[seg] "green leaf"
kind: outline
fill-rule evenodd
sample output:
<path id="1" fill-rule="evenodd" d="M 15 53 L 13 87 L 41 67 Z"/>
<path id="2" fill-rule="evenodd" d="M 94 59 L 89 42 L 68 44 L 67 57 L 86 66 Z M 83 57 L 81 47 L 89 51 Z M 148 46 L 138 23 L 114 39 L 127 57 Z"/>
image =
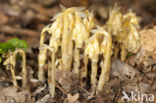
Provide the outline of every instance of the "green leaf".
<path id="1" fill-rule="evenodd" d="M 2 62 L 2 58 L 0 56 L 0 64 Z"/>
<path id="2" fill-rule="evenodd" d="M 6 52 L 7 52 L 8 48 L 5 43 L 0 43 L 0 47 L 1 51 L 0 49 L 0 54 L 2 54 Z"/>
<path id="3" fill-rule="evenodd" d="M 0 54 L 4 53 L 3 52 L 3 51 L 0 47 Z"/>
<path id="4" fill-rule="evenodd" d="M 23 40 L 19 40 L 18 38 L 14 38 L 10 40 L 5 43 L 0 43 L 0 64 L 2 62 L 2 58 L 1 55 L 9 51 L 9 50 L 12 51 L 13 51 L 17 48 L 21 48 L 25 50 L 28 48 L 28 44 Z"/>
<path id="5" fill-rule="evenodd" d="M 17 48 L 21 48 L 25 50 L 28 48 L 28 44 L 23 40 L 19 40 L 18 38 L 14 38 L 10 40 L 5 43 L 0 43 L 0 54 L 2 54 L 8 52 L 9 50 L 13 51 Z"/>
<path id="6" fill-rule="evenodd" d="M 10 49 L 22 48 L 26 50 L 28 48 L 28 44 L 23 40 L 19 40 L 18 38 L 14 38 L 12 39 L 7 42 L 7 46 L 10 46 L 12 48 Z"/>

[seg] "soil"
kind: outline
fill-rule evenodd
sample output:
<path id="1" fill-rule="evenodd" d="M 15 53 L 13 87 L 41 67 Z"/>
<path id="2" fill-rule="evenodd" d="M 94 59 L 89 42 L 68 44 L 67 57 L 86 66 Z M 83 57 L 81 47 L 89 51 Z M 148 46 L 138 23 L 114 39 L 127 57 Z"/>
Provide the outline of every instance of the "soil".
<path id="1" fill-rule="evenodd" d="M 18 87 L 13 86 L 11 74 L 1 62 L 0 65 L 0 103 L 138 103 L 138 101 L 130 101 L 122 99 L 123 95 L 123 91 L 127 93 L 129 97 L 132 92 L 137 93 L 138 95 L 145 94 L 149 95 L 151 94 L 155 97 L 154 101 L 146 101 L 146 103 L 156 103 L 156 0 L 44 0 L 0 0 L 0 42 L 5 42 L 15 37 L 24 40 L 28 43 L 29 47 L 26 52 L 27 58 L 27 65 L 29 90 L 22 89 L 21 84 L 21 80 L 18 80 Z M 96 19 L 99 24 L 105 24 L 108 18 L 108 11 L 109 7 L 114 5 L 115 3 L 121 7 L 121 12 L 125 13 L 132 9 L 136 14 L 139 19 L 140 27 L 138 30 L 140 35 L 141 41 L 141 48 L 138 53 L 129 57 L 124 63 L 119 60 L 112 60 L 110 77 L 110 81 L 105 84 L 104 89 L 101 93 L 95 95 L 89 91 L 90 85 L 90 80 L 87 81 L 87 87 L 81 87 L 76 75 L 70 71 L 64 72 L 57 70 L 56 73 L 56 88 L 55 97 L 51 98 L 49 91 L 48 80 L 44 83 L 37 81 L 38 65 L 39 43 L 40 38 L 40 34 L 44 26 L 48 25 L 50 23 L 50 19 L 57 13 L 61 11 L 59 4 L 66 6 L 64 7 L 80 6 L 84 6 L 88 9 L 93 11 L 95 15 Z M 17 73 L 19 76 L 23 75 L 19 72 L 21 71 L 20 60 L 19 60 L 16 67 Z M 48 63 L 44 68 L 47 78 L 48 67 Z M 46 41 L 48 43 L 48 36 Z"/>

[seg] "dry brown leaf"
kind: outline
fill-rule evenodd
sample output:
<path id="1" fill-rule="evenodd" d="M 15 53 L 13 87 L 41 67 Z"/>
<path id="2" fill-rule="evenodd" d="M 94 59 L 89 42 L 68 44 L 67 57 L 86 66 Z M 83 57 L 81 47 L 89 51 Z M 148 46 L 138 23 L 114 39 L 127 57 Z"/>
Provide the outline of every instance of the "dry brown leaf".
<path id="1" fill-rule="evenodd" d="M 77 78 L 75 74 L 71 72 L 67 71 L 62 71 L 58 69 L 56 69 L 55 73 L 56 71 L 55 75 L 56 81 L 61 84 L 62 87 L 68 92 L 70 92 L 72 86 L 76 85 L 77 81 Z"/>
<path id="2" fill-rule="evenodd" d="M 152 56 L 156 61 L 156 26 L 154 27 L 153 28 L 153 29 L 142 30 L 139 34 L 140 34 L 141 41 L 139 42 L 141 42 L 141 46 L 145 51 L 147 56 Z"/>
<path id="3" fill-rule="evenodd" d="M 137 64 L 137 68 L 144 72 L 148 72 L 155 71 L 156 69 L 156 65 L 155 67 L 156 63 L 156 26 L 151 29 L 147 29 L 143 30 L 140 32 L 140 36 L 141 40 L 140 39 L 141 47 L 141 48 L 133 60 L 130 61 L 135 62 L 134 64 Z M 130 64 L 132 64 L 131 62 Z"/>
<path id="4" fill-rule="evenodd" d="M 45 95 L 42 99 L 41 99 L 34 103 L 47 103 L 50 98 L 50 94 Z"/>
<path id="5" fill-rule="evenodd" d="M 120 61 L 121 60 L 115 60 L 114 62 L 113 60 L 111 74 L 112 76 L 116 76 L 119 77 L 120 80 L 123 80 L 132 79 L 140 74 L 138 70 L 133 68 L 134 67 L 132 67 L 125 63 Z"/>
<path id="6" fill-rule="evenodd" d="M 25 90 L 20 90 L 20 88 L 13 86 L 12 87 L 2 88 L 0 88 L 0 103 L 29 103 L 29 102 L 31 98 L 29 92 Z"/>
<path id="7" fill-rule="evenodd" d="M 79 97 L 79 93 L 76 94 L 72 96 L 73 95 L 69 94 L 67 96 L 69 103 L 77 103 L 79 101 L 77 101 Z"/>
<path id="8" fill-rule="evenodd" d="M 0 25 L 2 25 L 8 22 L 9 19 L 4 12 L 0 10 L 0 17 L 1 21 L 0 19 Z"/>
<path id="9" fill-rule="evenodd" d="M 95 103 L 104 103 L 104 99 L 103 99 L 102 95 L 98 94 L 100 95 L 97 95 L 97 99 L 96 97 Z"/>
<path id="10" fill-rule="evenodd" d="M 122 88 L 124 89 L 122 90 L 129 93 L 133 92 L 132 91 L 136 93 L 140 93 L 144 94 L 145 93 L 149 93 L 151 89 L 151 88 L 150 84 L 142 82 L 139 83 L 135 81 L 129 81 L 129 82 L 125 84 Z"/>

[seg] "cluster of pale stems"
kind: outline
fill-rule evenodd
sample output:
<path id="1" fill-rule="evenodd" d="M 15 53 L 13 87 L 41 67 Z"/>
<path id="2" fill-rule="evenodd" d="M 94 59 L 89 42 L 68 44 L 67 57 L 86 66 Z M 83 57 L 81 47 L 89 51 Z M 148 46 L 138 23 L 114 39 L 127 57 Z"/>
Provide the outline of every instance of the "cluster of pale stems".
<path id="1" fill-rule="evenodd" d="M 137 53 L 140 45 L 139 42 L 139 35 L 137 30 L 138 22 L 136 15 L 131 11 L 124 15 L 120 13 L 120 8 L 116 6 L 110 9 L 109 14 L 109 18 L 105 26 L 99 26 L 95 21 L 94 17 L 93 12 L 89 12 L 89 11 L 82 7 L 72 7 L 67 9 L 61 5 L 62 12 L 55 15 L 52 20 L 53 23 L 50 24 L 45 27 L 44 28 L 41 33 L 40 44 L 38 59 L 39 66 L 38 77 L 39 81 L 45 82 L 44 65 L 46 64 L 47 54 L 48 50 L 51 54 L 51 60 L 50 67 L 48 71 L 49 85 L 51 96 L 54 97 L 55 91 L 55 68 L 64 71 L 71 71 L 77 74 L 78 78 L 82 82 L 80 83 L 83 87 L 87 84 L 83 82 L 83 78 L 87 78 L 88 67 L 89 61 L 91 61 L 91 74 L 88 74 L 91 78 L 91 91 L 98 93 L 103 90 L 104 84 L 109 80 L 109 76 L 111 63 L 111 59 L 112 53 L 116 59 L 121 50 L 121 60 L 124 61 L 126 57 L 127 52 Z M 9 55 L 6 64 L 10 63 L 12 65 L 11 70 L 14 85 L 17 85 L 15 73 L 14 71 L 16 54 L 19 52 L 22 54 L 23 60 L 23 87 L 27 87 L 27 79 L 25 54 L 23 50 L 18 49 Z M 50 34 L 49 46 L 44 43 L 45 35 Z M 97 73 L 99 68 L 101 68 L 101 73 L 97 81 Z"/>

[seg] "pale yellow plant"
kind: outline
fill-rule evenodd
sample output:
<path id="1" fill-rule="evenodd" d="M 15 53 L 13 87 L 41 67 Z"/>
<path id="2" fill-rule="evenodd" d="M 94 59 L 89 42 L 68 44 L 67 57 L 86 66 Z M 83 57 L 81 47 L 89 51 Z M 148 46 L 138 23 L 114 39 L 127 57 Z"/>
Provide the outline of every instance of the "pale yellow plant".
<path id="1" fill-rule="evenodd" d="M 109 18 L 107 22 L 108 28 L 107 28 L 109 33 L 110 33 L 114 36 L 120 35 L 119 34 L 122 29 L 123 16 L 122 15 L 120 11 L 119 12 L 120 8 L 120 7 L 115 6 L 112 8 L 110 8 L 109 13 Z"/>
<path id="2" fill-rule="evenodd" d="M 12 51 L 8 52 L 7 57 L 7 58 L 4 62 L 3 64 L 7 66 L 7 69 L 11 70 L 12 77 L 13 81 L 13 85 L 16 86 L 17 86 L 17 77 L 19 77 L 15 75 L 15 71 L 16 61 L 17 54 L 20 54 L 22 57 L 22 61 L 23 59 L 22 64 L 22 87 L 26 89 L 28 89 L 27 81 L 27 77 L 26 62 L 26 55 L 24 50 L 22 49 L 16 49 L 15 51 L 11 52 Z"/>
<path id="3" fill-rule="evenodd" d="M 52 49 L 54 50 L 51 50 L 52 55 L 51 60 L 51 77 L 52 85 L 54 86 L 50 86 L 54 89 L 51 89 L 52 97 L 54 96 L 54 91 L 55 85 L 54 81 L 55 69 L 56 68 L 66 71 L 67 70 L 71 70 L 71 68 L 73 61 L 73 57 L 74 59 L 74 68 L 73 72 L 77 74 L 79 77 L 80 73 L 80 49 L 85 47 L 84 46 L 84 45 L 88 39 L 90 30 L 91 30 L 94 25 L 94 21 L 93 14 L 88 12 L 85 8 L 79 7 L 74 7 L 66 9 L 65 7 L 61 6 L 63 12 L 60 13 L 55 15 L 52 20 L 53 22 L 54 23 L 50 24 L 43 29 L 41 34 L 40 45 L 41 48 L 39 54 L 38 58 L 39 64 L 39 69 L 38 76 L 39 80 L 43 82 L 45 81 L 44 76 L 44 71 L 43 66 L 45 65 L 47 49 L 48 51 L 50 47 Z M 84 58 L 86 58 L 84 62 L 85 65 L 83 70 L 82 71 L 82 77 L 85 77 L 87 74 L 87 56 L 84 56 Z M 45 36 L 48 32 L 51 36 L 49 45 L 45 47 L 44 40 Z M 61 53 L 61 57 L 60 58 L 57 54 L 58 52 Z M 58 65 L 56 67 L 56 61 L 59 61 Z M 61 48 L 60 50 L 58 49 Z"/>
<path id="4" fill-rule="evenodd" d="M 102 39 L 97 41 L 102 42 L 97 46 L 96 47 L 96 48 L 98 52 L 99 56 L 101 53 L 103 56 L 103 60 L 101 62 L 101 70 L 102 68 L 101 72 L 97 87 L 97 93 L 102 91 L 104 86 L 107 81 L 109 81 L 109 77 L 110 71 L 111 62 L 112 46 L 112 38 L 110 34 L 105 30 L 101 27 L 97 27 L 97 29 L 91 31 L 94 33 L 94 34 L 99 36 L 99 39 Z M 97 55 L 96 53 L 90 52 L 93 55 Z M 97 59 L 92 59 L 95 60 Z M 103 37 L 100 37 L 101 36 Z M 92 77 L 92 74 L 91 75 Z"/>
<path id="5" fill-rule="evenodd" d="M 124 15 L 123 16 L 119 10 L 121 9 L 119 7 L 115 6 L 111 9 L 110 9 L 108 22 L 107 23 L 107 28 L 109 32 L 113 37 L 113 40 L 114 44 L 117 43 L 117 45 L 115 45 L 114 55 L 116 59 L 119 51 L 119 48 L 121 48 L 121 61 L 125 61 L 127 53 L 128 52 L 136 53 L 138 50 L 140 46 L 139 41 L 139 35 L 137 29 L 139 22 L 138 24 L 138 20 L 135 14 L 131 11 L 128 13 Z"/>
<path id="6" fill-rule="evenodd" d="M 99 39 L 99 35 L 98 34 L 94 34 L 93 36 L 89 38 L 88 42 L 85 49 L 85 54 L 87 54 L 91 60 L 92 64 L 91 65 L 91 80 L 92 90 L 95 90 L 96 88 L 97 80 L 96 80 L 98 68 L 98 63 L 97 65 L 98 61 L 98 57 L 100 53 L 100 48 Z"/>
<path id="7" fill-rule="evenodd" d="M 48 82 L 49 86 L 49 91 L 52 97 L 54 97 L 55 91 L 55 64 L 56 66 L 55 61 L 55 52 L 53 48 L 52 48 L 48 45 L 44 44 L 41 48 L 40 46 L 40 50 L 45 50 L 43 49 L 48 50 L 51 52 L 51 63 L 49 65 L 50 69 L 48 71 L 48 77 L 50 81 Z"/>
<path id="8" fill-rule="evenodd" d="M 106 26 L 105 27 L 101 27 L 96 24 L 94 18 L 93 13 L 88 11 L 81 7 L 74 7 L 66 9 L 65 7 L 61 6 L 62 12 L 54 16 L 52 20 L 53 23 L 50 24 L 43 29 L 41 33 L 40 46 L 40 50 L 38 58 L 39 64 L 39 71 L 38 76 L 39 80 L 43 82 L 45 81 L 44 76 L 44 67 L 47 57 L 47 51 L 51 51 L 51 59 L 50 68 L 48 72 L 50 92 L 53 98 L 55 91 L 55 69 L 59 69 L 65 71 L 73 71 L 78 76 L 81 81 L 81 86 L 83 87 L 87 84 L 82 82 L 84 78 L 87 78 L 87 75 L 89 62 L 87 61 L 91 60 L 91 74 L 88 74 L 91 78 L 91 87 L 92 91 L 97 93 L 102 91 L 105 84 L 109 79 L 110 69 L 111 63 L 112 47 L 113 43 L 117 42 L 119 44 L 117 48 L 121 48 L 121 59 L 124 60 L 126 55 L 125 51 L 136 52 L 139 47 L 139 38 L 136 26 L 137 25 L 135 15 L 132 13 L 127 14 L 124 16 L 120 13 L 119 8 L 115 6 L 115 7 L 110 10 L 110 16 Z M 44 39 L 46 34 L 50 34 L 50 41 L 48 45 L 44 44 Z M 97 79 L 97 74 L 98 68 L 101 68 L 101 73 L 98 82 Z M 116 56 L 119 50 L 115 50 Z M 102 55 L 101 59 L 98 57 Z M 80 64 L 83 62 L 83 65 Z M 95 28 L 97 29 L 92 29 Z"/>
<path id="9" fill-rule="evenodd" d="M 137 53 L 138 49 L 139 51 L 140 43 L 140 39 L 139 34 L 137 29 L 139 28 L 139 23 L 136 15 L 131 10 L 130 12 L 124 15 L 124 27 L 122 27 L 127 29 L 125 30 L 127 34 L 127 36 L 124 42 L 123 43 L 128 51 L 132 52 L 133 53 Z"/>

